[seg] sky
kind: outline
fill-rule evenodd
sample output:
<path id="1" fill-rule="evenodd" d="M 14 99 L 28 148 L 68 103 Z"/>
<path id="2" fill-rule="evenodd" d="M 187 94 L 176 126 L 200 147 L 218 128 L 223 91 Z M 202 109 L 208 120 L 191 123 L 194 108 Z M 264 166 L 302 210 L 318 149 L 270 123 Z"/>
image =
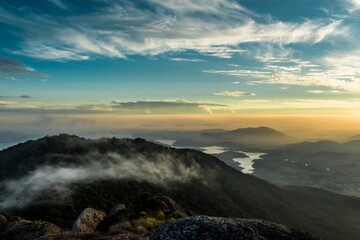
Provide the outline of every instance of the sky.
<path id="1" fill-rule="evenodd" d="M 247 125 L 254 125 L 252 121 L 243 119 L 267 119 L 258 124 L 283 127 L 275 122 L 273 117 L 297 120 L 291 116 L 327 121 L 333 118 L 331 128 L 343 129 L 345 121 L 352 121 L 353 131 L 360 131 L 356 124 L 360 118 L 360 0 L 147 0 L 1 0 L 0 8 L 0 130 L 35 130 L 47 127 L 61 131 L 71 128 L 122 128 L 133 127 L 154 128 L 163 126 L 177 128 L 182 121 L 189 118 L 194 120 L 185 127 L 207 128 L 206 123 L 214 122 L 212 127 L 234 128 Z M 239 119 L 239 124 L 234 123 L 234 119 Z M 164 124 L 165 119 L 173 124 Z M 139 125 L 133 125 L 134 119 Z M 299 120 L 297 126 L 304 123 Z"/>

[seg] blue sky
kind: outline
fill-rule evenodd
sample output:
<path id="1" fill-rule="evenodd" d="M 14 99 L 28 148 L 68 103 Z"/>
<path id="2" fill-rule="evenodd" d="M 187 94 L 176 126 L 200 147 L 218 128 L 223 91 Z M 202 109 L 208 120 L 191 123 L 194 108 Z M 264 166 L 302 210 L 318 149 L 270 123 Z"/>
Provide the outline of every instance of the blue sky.
<path id="1" fill-rule="evenodd" d="M 360 98 L 360 0 L 190 0 L 45 0 L 3 0 L 0 4 L 0 113 L 13 114 L 74 114 L 78 113 L 99 114 L 232 114 L 248 112 L 260 113 L 311 113 L 319 111 L 337 115 L 346 109 L 346 113 L 359 114 Z"/>

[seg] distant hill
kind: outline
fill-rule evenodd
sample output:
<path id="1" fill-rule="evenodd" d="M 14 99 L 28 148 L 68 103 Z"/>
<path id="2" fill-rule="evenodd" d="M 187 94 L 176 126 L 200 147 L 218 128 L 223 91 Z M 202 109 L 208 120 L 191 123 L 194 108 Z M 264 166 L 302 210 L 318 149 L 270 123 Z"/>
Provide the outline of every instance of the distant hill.
<path id="1" fill-rule="evenodd" d="M 356 140 L 350 141 L 343 143 L 339 143 L 334 141 L 330 141 L 328 140 L 326 141 L 309 142 L 305 142 L 294 144 L 288 145 L 283 148 L 290 149 L 294 149 L 306 152 L 326 152 L 345 153 L 360 153 L 360 140 Z"/>
<path id="2" fill-rule="evenodd" d="M 311 152 L 315 152 L 334 151 L 338 151 L 338 148 L 339 150 L 341 146 L 342 145 L 337 142 L 328 140 L 322 140 L 324 141 L 310 142 L 305 142 L 289 145 L 284 148 L 290 149 L 294 149 L 302 151 Z"/>
<path id="3" fill-rule="evenodd" d="M 349 141 L 360 140 L 360 134 L 356 135 L 355 135 L 351 137 L 346 139 L 345 141 Z"/>
<path id="4" fill-rule="evenodd" d="M 237 143 L 246 144 L 253 146 L 253 145 L 257 145 L 260 147 L 272 147 L 281 145 L 286 144 L 293 141 L 290 137 L 282 133 L 271 128 L 265 127 L 260 127 L 256 128 L 241 128 L 229 131 L 220 132 L 214 133 L 208 133 L 215 139 L 221 139 L 224 141 L 229 141 Z"/>
<path id="5" fill-rule="evenodd" d="M 171 197 L 184 207 L 197 214 L 231 217 L 253 218 L 267 220 L 291 226 L 308 231 L 327 239 L 355 240 L 360 239 L 360 199 L 344 196 L 317 189 L 294 187 L 280 188 L 251 176 L 240 173 L 214 157 L 194 150 L 171 148 L 148 142 L 142 139 L 127 139 L 103 138 L 94 140 L 65 135 L 60 135 L 26 142 L 0 152 L 0 207 L 23 217 L 46 220 L 65 227 L 69 226 L 84 208 L 90 207 L 106 211 L 116 204 L 130 202 L 145 192 L 150 192 L 155 195 L 163 195 Z"/>
<path id="6" fill-rule="evenodd" d="M 254 162 L 255 171 L 254 175 L 260 178 L 281 186 L 288 185 L 310 186 L 317 187 L 339 193 L 354 196 L 360 197 L 360 193 L 359 189 L 360 183 L 360 141 L 352 141 L 344 143 L 340 143 L 332 141 L 320 141 L 316 142 L 305 142 L 297 144 L 293 144 L 267 151 L 267 154 L 263 156 L 263 160 Z"/>
<path id="7" fill-rule="evenodd" d="M 297 140 L 271 128 L 265 127 L 260 127 L 256 128 L 241 128 L 228 131 L 229 130 L 214 129 L 186 132 L 148 132 L 135 134 L 136 136 L 154 140 L 159 139 L 171 139 L 175 140 L 174 146 L 185 147 L 201 147 L 215 145 L 233 148 L 233 147 L 247 149 L 272 148 L 277 147 L 296 142 Z"/>

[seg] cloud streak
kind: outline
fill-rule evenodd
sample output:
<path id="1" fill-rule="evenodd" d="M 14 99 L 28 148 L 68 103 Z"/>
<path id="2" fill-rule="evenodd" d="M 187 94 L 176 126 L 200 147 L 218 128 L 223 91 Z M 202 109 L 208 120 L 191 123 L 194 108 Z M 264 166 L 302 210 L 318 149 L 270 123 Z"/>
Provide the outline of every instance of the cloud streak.
<path id="1" fill-rule="evenodd" d="M 205 62 L 207 61 L 202 59 L 188 58 L 170 58 L 171 61 L 186 62 Z"/>
<path id="2" fill-rule="evenodd" d="M 65 10 L 68 9 L 66 5 L 60 0 L 47 0 L 52 3 L 58 7 Z"/>
<path id="3" fill-rule="evenodd" d="M 32 98 L 31 96 L 27 95 L 22 95 L 20 96 L 0 96 L 0 99 L 28 99 Z"/>
<path id="4" fill-rule="evenodd" d="M 23 75 L 36 76 L 45 76 L 44 74 L 36 72 L 34 69 L 19 62 L 10 58 L 4 57 L 5 56 L 0 56 L 0 73 L 13 74 Z"/>
<path id="5" fill-rule="evenodd" d="M 254 96 L 257 94 L 251 93 L 250 93 L 239 91 L 224 91 L 222 92 L 215 93 L 213 94 L 219 96 L 236 97 L 250 96 Z"/>

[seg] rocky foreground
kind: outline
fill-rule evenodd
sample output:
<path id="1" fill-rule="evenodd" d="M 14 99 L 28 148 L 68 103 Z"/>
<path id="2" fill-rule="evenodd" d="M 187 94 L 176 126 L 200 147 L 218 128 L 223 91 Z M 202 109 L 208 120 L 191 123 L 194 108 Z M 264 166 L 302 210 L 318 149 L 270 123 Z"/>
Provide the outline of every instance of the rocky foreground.
<path id="1" fill-rule="evenodd" d="M 171 240 L 194 239 L 201 239 L 242 240 L 314 240 L 319 239 L 313 235 L 277 224 L 270 222 L 259 220 L 251 220 L 235 218 L 226 218 L 203 216 L 195 216 L 177 220 L 172 222 L 165 223 L 158 228 L 152 236 L 152 240 Z"/>
<path id="2" fill-rule="evenodd" d="M 125 204 L 117 204 L 108 214 L 102 211 L 86 207 L 74 222 L 71 229 L 64 229 L 51 223 L 43 221 L 31 221 L 2 212 L 0 212 L 0 240 L 151 240 L 160 240 L 207 239 L 236 240 L 240 239 L 245 240 L 315 240 L 319 239 L 313 235 L 277 224 L 259 220 L 249 220 L 237 218 L 226 218 L 202 216 L 191 216 L 191 212 L 187 211 L 170 198 L 164 197 L 151 197 L 145 200 L 153 204 L 151 211 L 148 207 L 146 212 L 141 210 L 141 214 L 135 214 L 133 209 L 126 208 Z"/>

